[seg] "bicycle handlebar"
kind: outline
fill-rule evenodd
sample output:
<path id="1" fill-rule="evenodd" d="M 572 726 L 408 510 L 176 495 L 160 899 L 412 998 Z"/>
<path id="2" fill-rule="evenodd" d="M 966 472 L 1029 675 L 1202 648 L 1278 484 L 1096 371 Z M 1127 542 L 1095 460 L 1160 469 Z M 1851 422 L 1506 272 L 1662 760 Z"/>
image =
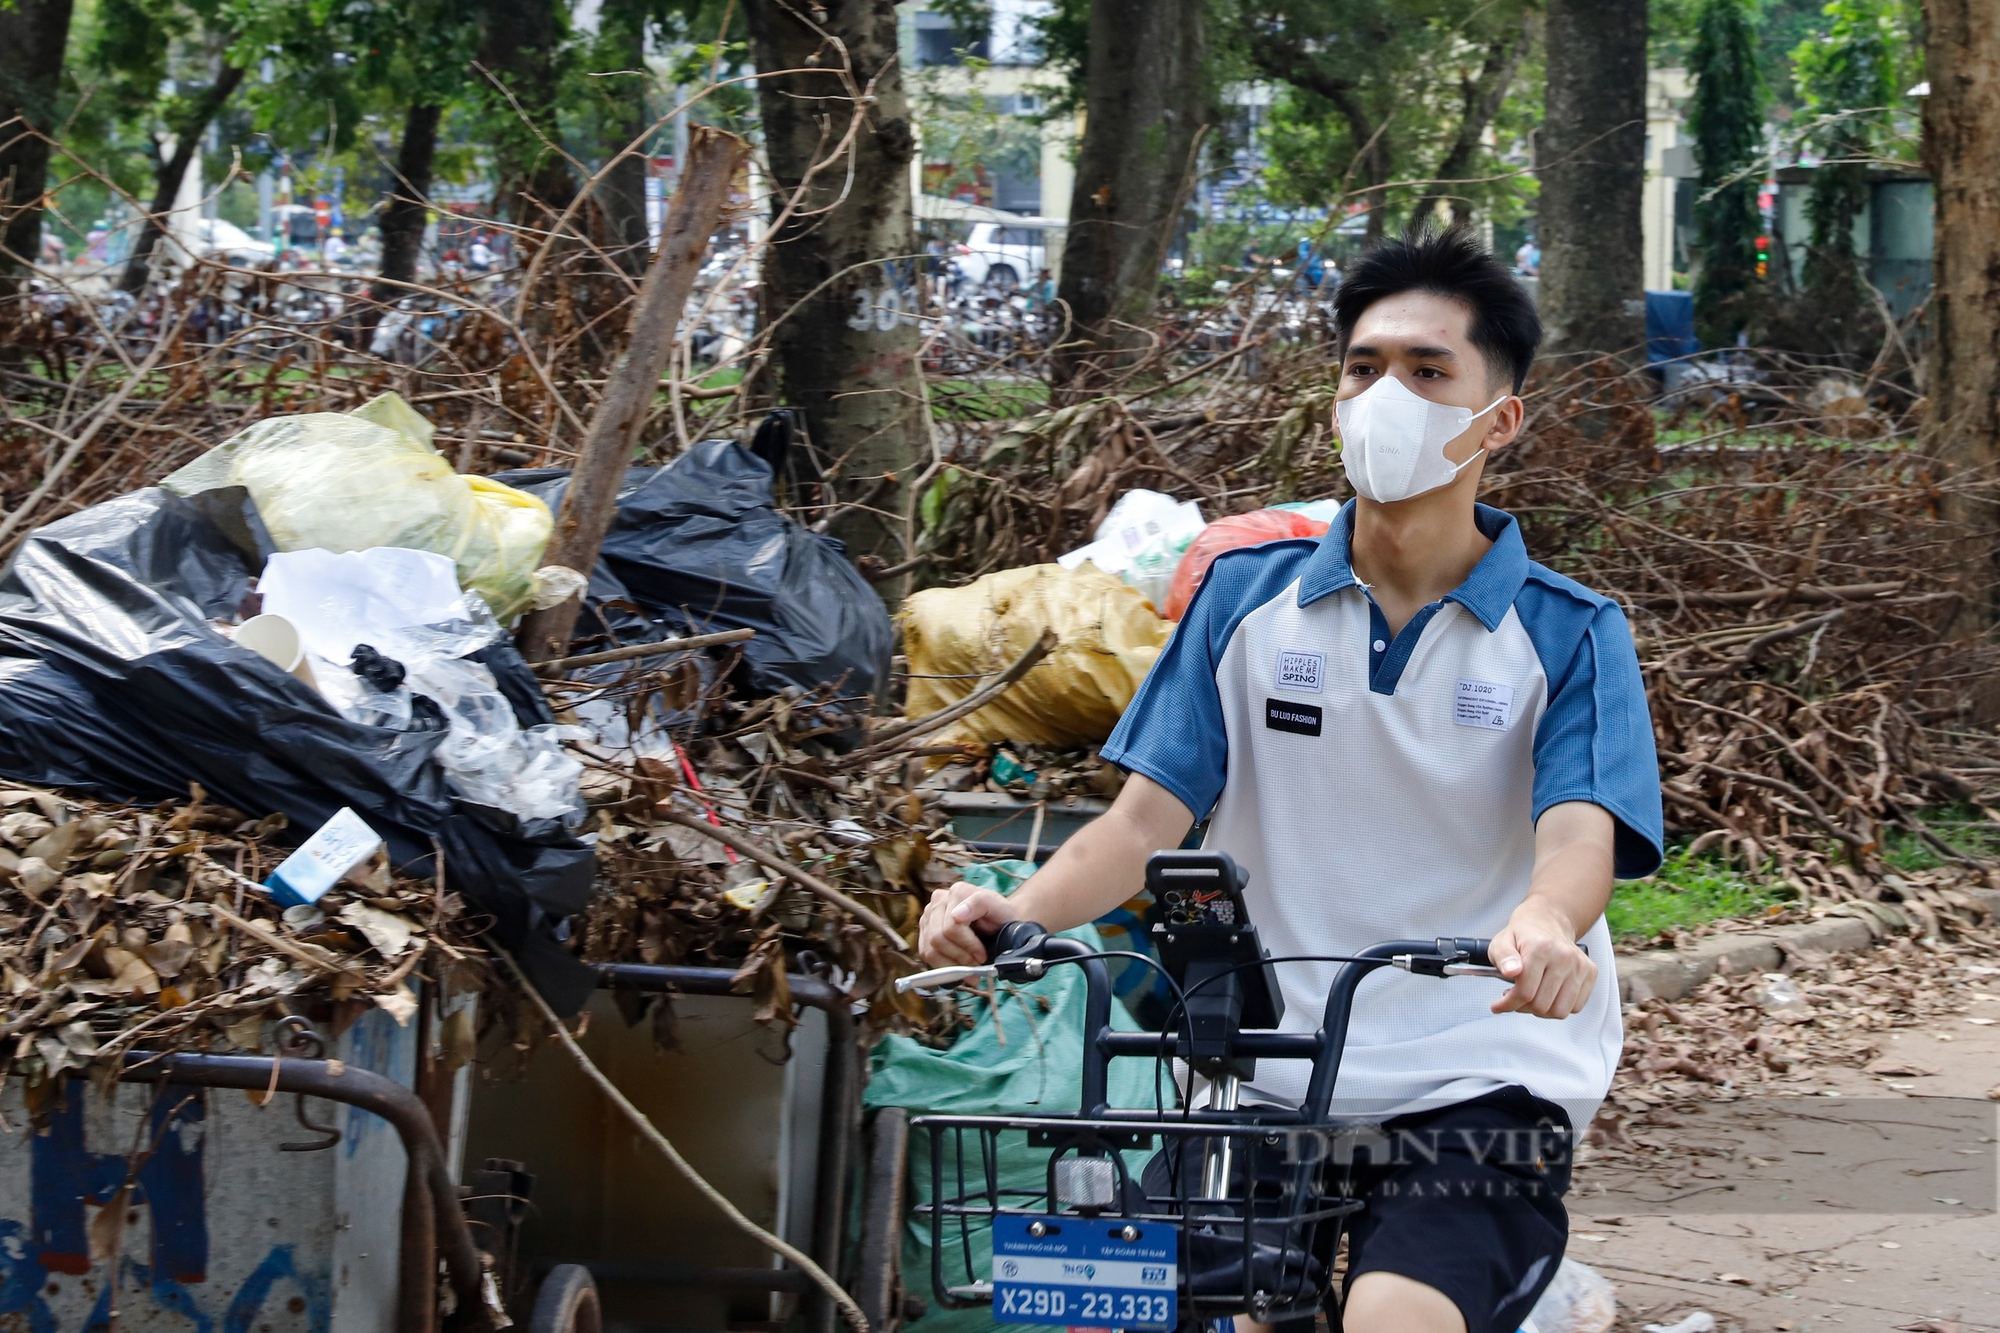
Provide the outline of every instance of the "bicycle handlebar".
<path id="1" fill-rule="evenodd" d="M 1080 1112 L 1086 1116 L 1104 1114 L 1109 1060 L 1118 1056 L 1178 1056 L 1184 1043 L 1180 1033 L 1117 1033 L 1110 1028 L 1111 983 L 1102 958 L 1077 941 L 1047 932 L 1037 923 L 1014 920 L 988 940 L 989 962 L 981 966 L 940 968 L 897 979 L 896 990 L 947 986 L 982 977 L 1019 981 L 1040 979 L 1052 962 L 1073 958 L 1085 971 L 1087 983 L 1085 1026 L 1088 1039 Z M 1325 1119 L 1344 1050 L 1355 991 L 1365 977 L 1381 967 L 1393 967 L 1418 975 L 1445 977 L 1472 975 L 1503 979 L 1491 962 L 1490 939 L 1477 937 L 1438 937 L 1427 941 L 1386 941 L 1348 957 L 1328 991 L 1321 1025 L 1316 1033 L 1242 1032 L 1235 1035 L 1243 1054 L 1274 1058 L 1311 1058 L 1313 1070 L 1302 1111 L 1310 1124 Z"/>

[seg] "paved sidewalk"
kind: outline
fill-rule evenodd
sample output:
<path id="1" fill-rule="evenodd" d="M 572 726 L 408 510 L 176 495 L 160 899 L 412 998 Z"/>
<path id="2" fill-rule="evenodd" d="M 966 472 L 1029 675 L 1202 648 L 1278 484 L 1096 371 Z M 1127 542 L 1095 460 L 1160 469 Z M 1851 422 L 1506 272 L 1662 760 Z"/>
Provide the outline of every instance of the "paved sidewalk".
<path id="1" fill-rule="evenodd" d="M 1896 1191 L 1902 1200 L 1925 1198 L 1930 1211 L 1875 1211 L 1866 1196 L 1835 1200 L 1832 1204 L 1802 1200 L 1796 1213 L 1700 1212 L 1702 1195 L 1681 1198 L 1672 1215 L 1603 1215 L 1586 1197 L 1593 1181 L 1587 1160 L 1577 1173 L 1582 1191 L 1572 1214 L 1571 1257 L 1597 1268 L 1618 1285 L 1621 1331 L 1674 1322 L 1696 1307 L 1712 1312 L 1723 1329 L 1763 1330 L 2000 1330 L 2000 1219 L 1992 1211 L 2000 1104 L 1984 1097 L 2000 1080 L 2000 1024 L 1970 1021 L 1984 1016 L 2000 1021 L 2000 993 L 1994 1000 L 1925 1027 L 1883 1034 L 1885 1051 L 1936 1074 L 1882 1077 L 1850 1069 L 1827 1070 L 1817 1085 L 1843 1094 L 1843 1098 L 1785 1099 L 1784 1106 L 1810 1112 L 1815 1102 L 1862 1104 L 1888 1135 L 1924 1136 L 1917 1121 L 1944 1117 L 1959 1126 L 1945 1139 L 1931 1134 L 1920 1151 L 1904 1139 L 1885 1137 L 1884 1157 L 1846 1172 L 1814 1163 L 1807 1171 L 1811 1194 L 1848 1175 L 1852 1195 L 1866 1168 L 1921 1178 Z M 1788 1168 L 1781 1162 L 1689 1157 L 1653 1197 Z M 1911 1121 L 1898 1121 L 1892 1111 L 1899 1100 L 1954 1098 L 1953 1103 L 1910 1108 Z M 1934 1203 L 1929 1196 L 1960 1197 L 1962 1204 Z M 1894 1159 L 1928 1163 L 1895 1171 Z M 1963 1160 L 1963 1171 L 1936 1163 Z"/>

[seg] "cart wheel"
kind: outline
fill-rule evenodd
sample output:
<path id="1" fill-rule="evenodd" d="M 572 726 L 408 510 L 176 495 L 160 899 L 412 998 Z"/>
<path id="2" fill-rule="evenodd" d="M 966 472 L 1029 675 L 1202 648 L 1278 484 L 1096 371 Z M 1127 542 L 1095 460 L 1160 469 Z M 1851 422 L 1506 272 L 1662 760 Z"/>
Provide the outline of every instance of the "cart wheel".
<path id="1" fill-rule="evenodd" d="M 905 1108 L 886 1107 L 876 1112 L 870 1134 L 869 1161 L 858 1269 L 852 1288 L 871 1329 L 893 1329 L 901 1325 L 897 1282 L 907 1176 L 909 1113 Z"/>
<path id="2" fill-rule="evenodd" d="M 590 1271 L 582 1265 L 566 1264 L 554 1267 L 541 1283 L 534 1308 L 527 1325 L 527 1333 L 601 1333 L 602 1324 L 599 1297 Z"/>

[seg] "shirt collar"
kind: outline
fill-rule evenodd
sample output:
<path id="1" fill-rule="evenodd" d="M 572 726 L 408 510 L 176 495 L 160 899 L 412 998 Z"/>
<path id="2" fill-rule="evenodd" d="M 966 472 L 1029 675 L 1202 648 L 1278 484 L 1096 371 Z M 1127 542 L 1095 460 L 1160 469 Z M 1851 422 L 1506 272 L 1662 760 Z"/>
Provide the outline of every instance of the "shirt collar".
<path id="1" fill-rule="evenodd" d="M 1490 632 L 1497 629 L 1525 583 L 1529 564 L 1517 521 L 1503 510 L 1475 504 L 1475 524 L 1493 544 L 1464 581 L 1444 599 L 1464 606 Z M 1358 584 L 1351 566 L 1352 523 L 1356 504 L 1349 500 L 1336 517 L 1307 566 L 1300 583 L 1298 604 L 1302 607 L 1338 591 Z"/>

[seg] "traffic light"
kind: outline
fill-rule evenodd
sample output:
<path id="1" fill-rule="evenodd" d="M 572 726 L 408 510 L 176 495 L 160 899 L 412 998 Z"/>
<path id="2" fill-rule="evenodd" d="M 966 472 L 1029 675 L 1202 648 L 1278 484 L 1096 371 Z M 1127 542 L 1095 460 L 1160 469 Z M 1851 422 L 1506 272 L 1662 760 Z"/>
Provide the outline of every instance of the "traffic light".
<path id="1" fill-rule="evenodd" d="M 1757 238 L 1755 255 L 1756 263 L 1756 273 L 1759 278 L 1767 277 L 1768 272 L 1771 238 L 1766 235 L 1761 235 Z"/>

